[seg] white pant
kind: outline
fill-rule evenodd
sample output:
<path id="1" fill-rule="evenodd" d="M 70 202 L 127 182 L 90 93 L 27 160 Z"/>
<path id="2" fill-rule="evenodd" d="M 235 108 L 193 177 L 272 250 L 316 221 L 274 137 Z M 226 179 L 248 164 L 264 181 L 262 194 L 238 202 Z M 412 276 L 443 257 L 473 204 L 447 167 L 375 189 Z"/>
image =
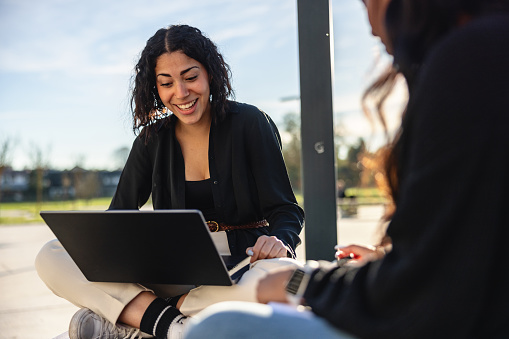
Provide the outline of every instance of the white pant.
<path id="1" fill-rule="evenodd" d="M 90 309 L 115 324 L 125 306 L 141 292 L 146 291 L 152 291 L 159 297 L 165 298 L 189 292 L 180 309 L 184 315 L 191 316 L 208 306 L 223 301 L 247 301 L 256 302 L 256 289 L 258 281 L 265 276 L 268 271 L 283 266 L 302 266 L 302 263 L 290 258 L 278 258 L 261 260 L 254 262 L 238 283 L 232 286 L 202 286 L 198 287 L 181 285 L 151 284 L 93 282 L 88 281 L 62 246 L 59 241 L 55 239 L 44 245 L 36 258 L 35 266 L 40 277 L 52 292 L 79 307 Z"/>

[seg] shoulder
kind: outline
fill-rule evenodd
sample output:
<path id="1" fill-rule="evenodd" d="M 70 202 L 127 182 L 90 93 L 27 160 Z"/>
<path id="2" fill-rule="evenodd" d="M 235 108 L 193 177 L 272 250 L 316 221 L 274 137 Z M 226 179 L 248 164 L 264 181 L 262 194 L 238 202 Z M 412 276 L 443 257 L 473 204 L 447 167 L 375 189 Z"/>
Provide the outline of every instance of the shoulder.
<path id="1" fill-rule="evenodd" d="M 244 126 L 251 128 L 255 128 L 257 126 L 269 126 L 272 128 L 276 128 L 275 124 L 272 120 L 268 114 L 261 110 L 257 107 L 249 104 L 230 101 L 228 107 L 228 111 L 226 120 L 230 120 L 233 125 L 237 127 Z"/>
<path id="2" fill-rule="evenodd" d="M 479 17 L 460 27 L 452 31 L 436 44 L 429 54 L 425 61 L 425 64 L 442 64 L 452 59 L 454 62 L 447 66 L 453 67 L 470 63 L 481 63 L 480 68 L 490 67 L 493 62 L 483 64 L 494 57 L 498 60 L 503 56 L 509 54 L 509 26 L 509 14 L 493 14 Z"/>
<path id="3" fill-rule="evenodd" d="M 451 36 L 457 39 L 462 39 L 465 43 L 487 45 L 499 42 L 502 44 L 497 44 L 492 47 L 507 47 L 507 39 L 509 32 L 509 13 L 498 13 L 496 14 L 487 14 L 474 19 L 463 26 L 455 32 L 456 33 Z"/>
<path id="4" fill-rule="evenodd" d="M 477 18 L 444 36 L 427 55 L 415 84 L 411 92 L 404 120 L 404 128 L 411 128 L 413 141 L 420 140 L 414 144 L 420 149 L 413 154 L 422 153 L 424 149 L 428 149 L 428 160 L 439 154 L 444 145 L 460 145 L 471 153 L 473 149 L 484 150 L 480 146 L 481 135 L 486 137 L 482 142 L 492 142 L 497 134 L 494 130 L 496 126 L 507 126 L 506 99 L 508 91 L 509 65 L 505 60 L 509 60 L 509 17 L 505 15 L 491 15 Z M 498 135 L 508 134 L 504 129 Z M 430 144 L 430 140 L 437 141 Z"/>
<path id="5" fill-rule="evenodd" d="M 166 136 L 172 133 L 175 121 L 175 117 L 172 115 L 163 119 L 160 119 L 149 125 L 144 127 L 139 134 L 136 139 L 135 143 L 142 145 L 149 148 L 153 146 Z"/>
<path id="6" fill-rule="evenodd" d="M 490 15 L 477 18 L 466 24 L 452 31 L 442 38 L 429 52 L 424 61 L 416 83 L 416 88 L 433 87 L 436 92 L 440 90 L 443 94 L 447 93 L 445 89 L 456 89 L 458 95 L 480 90 L 484 91 L 489 88 L 497 87 L 506 82 L 509 71 L 509 64 L 504 60 L 509 60 L 509 19 L 509 15 Z M 476 96 L 466 99 L 474 100 Z"/>
<path id="7" fill-rule="evenodd" d="M 262 111 L 257 107 L 253 105 L 249 104 L 232 101 L 229 101 L 228 106 L 228 115 L 232 117 L 232 119 L 255 119 L 266 118 L 267 114 Z"/>
<path id="8" fill-rule="evenodd" d="M 279 132 L 276 125 L 269 115 L 255 106 L 249 104 L 230 101 L 229 104 L 229 109 L 225 121 L 229 120 L 231 127 L 234 131 L 239 131 L 247 136 L 254 133 L 257 135 L 275 135 L 279 140 Z"/>

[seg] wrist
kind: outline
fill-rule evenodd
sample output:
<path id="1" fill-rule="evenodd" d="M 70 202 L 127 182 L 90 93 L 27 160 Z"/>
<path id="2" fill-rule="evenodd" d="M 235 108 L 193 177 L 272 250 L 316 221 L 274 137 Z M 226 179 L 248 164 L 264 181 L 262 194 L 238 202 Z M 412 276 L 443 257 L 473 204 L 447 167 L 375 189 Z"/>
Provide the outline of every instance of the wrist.
<path id="1" fill-rule="evenodd" d="M 377 259 L 382 259 L 392 248 L 392 246 L 390 245 L 379 245 L 375 247 L 375 252 Z"/>
<path id="2" fill-rule="evenodd" d="M 303 296 L 306 289 L 310 280 L 312 272 L 318 267 L 318 263 L 315 261 L 308 261 L 304 267 L 300 267 L 295 270 L 290 277 L 286 284 L 285 290 L 286 292 L 286 297 L 289 303 L 296 306 L 302 304 L 303 300 Z"/>

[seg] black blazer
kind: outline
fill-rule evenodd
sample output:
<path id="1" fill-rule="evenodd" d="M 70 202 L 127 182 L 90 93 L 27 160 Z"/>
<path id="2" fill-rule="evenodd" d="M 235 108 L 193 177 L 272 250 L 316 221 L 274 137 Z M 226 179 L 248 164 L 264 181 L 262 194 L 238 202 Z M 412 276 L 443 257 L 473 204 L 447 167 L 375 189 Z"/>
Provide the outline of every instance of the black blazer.
<path id="1" fill-rule="evenodd" d="M 275 125 L 268 115 L 253 106 L 230 101 L 226 118 L 211 125 L 209 144 L 209 168 L 212 182 L 215 210 L 218 221 L 233 225 L 238 225 L 266 219 L 270 224 L 268 228 L 227 231 L 231 254 L 243 254 L 246 248 L 253 245 L 258 237 L 263 234 L 276 236 L 291 248 L 293 257 L 295 248 L 300 242 L 299 234 L 303 225 L 304 213 L 297 203 L 290 184 L 282 155 L 280 137 Z M 164 121 L 147 127 L 153 129 L 147 141 L 142 132 L 135 140 L 109 209 L 136 209 L 145 204 L 152 193 L 153 209 L 185 209 L 185 173 L 184 162 L 180 146 L 175 136 L 175 127 L 176 117 L 172 115 Z"/>

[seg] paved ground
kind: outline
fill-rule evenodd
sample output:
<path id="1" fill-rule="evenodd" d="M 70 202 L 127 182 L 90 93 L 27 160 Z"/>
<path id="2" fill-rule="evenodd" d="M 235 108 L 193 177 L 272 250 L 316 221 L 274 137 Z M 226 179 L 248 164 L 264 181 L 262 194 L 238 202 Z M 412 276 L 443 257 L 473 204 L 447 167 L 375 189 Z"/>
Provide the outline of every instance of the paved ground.
<path id="1" fill-rule="evenodd" d="M 43 244 L 55 237 L 44 223 L 34 225 L 22 225 L 12 226 L 0 225 L 0 339 L 51 339 L 66 331 L 70 319 L 77 308 L 66 301 L 54 295 L 40 280 L 35 270 L 33 262 L 36 255 Z M 359 208 L 358 217 L 338 219 L 338 237 L 341 244 L 357 243 L 364 244 L 372 244 L 376 238 L 374 234 L 378 226 L 378 220 L 383 210 L 381 206 L 367 206 Z M 300 258 L 304 258 L 303 251 L 304 246 L 300 246 L 297 251 Z"/>

